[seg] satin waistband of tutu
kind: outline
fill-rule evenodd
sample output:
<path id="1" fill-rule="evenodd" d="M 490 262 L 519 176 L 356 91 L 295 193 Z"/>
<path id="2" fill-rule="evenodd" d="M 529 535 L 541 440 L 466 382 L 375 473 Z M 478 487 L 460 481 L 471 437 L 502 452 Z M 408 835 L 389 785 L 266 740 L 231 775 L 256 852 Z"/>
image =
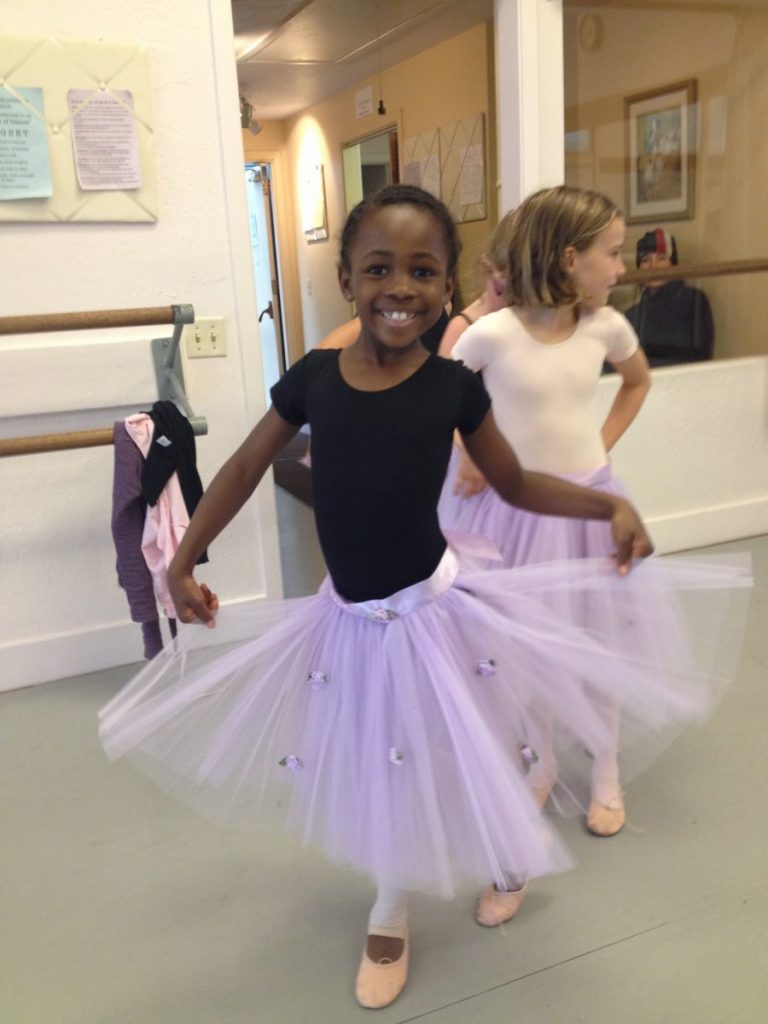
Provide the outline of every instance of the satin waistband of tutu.
<path id="1" fill-rule="evenodd" d="M 331 597 L 340 608 L 352 614 L 385 624 L 401 616 L 414 611 L 435 599 L 451 587 L 459 571 L 459 561 L 456 555 L 450 548 L 446 548 L 440 562 L 430 577 L 409 586 L 385 598 L 368 600 L 363 602 L 347 602 L 331 587 L 329 591 Z"/>
<path id="2" fill-rule="evenodd" d="M 613 479 L 612 468 L 609 461 L 597 469 L 585 471 L 577 473 L 559 474 L 551 474 L 563 480 L 586 487 L 597 485 L 607 484 Z"/>

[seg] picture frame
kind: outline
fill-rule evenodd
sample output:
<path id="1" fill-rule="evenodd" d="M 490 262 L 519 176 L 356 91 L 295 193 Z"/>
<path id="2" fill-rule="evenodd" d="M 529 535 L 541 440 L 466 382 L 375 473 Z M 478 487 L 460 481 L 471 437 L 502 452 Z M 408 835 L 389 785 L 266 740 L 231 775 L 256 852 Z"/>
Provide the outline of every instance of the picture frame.
<path id="1" fill-rule="evenodd" d="M 626 138 L 626 223 L 646 223 L 693 218 L 695 205 L 696 115 L 697 81 L 690 79 L 624 98 Z"/>
<path id="2" fill-rule="evenodd" d="M 302 225 L 306 241 L 310 244 L 328 239 L 327 207 L 324 180 L 324 169 L 322 163 L 312 162 L 305 167 L 302 179 L 300 200 L 301 204 Z"/>

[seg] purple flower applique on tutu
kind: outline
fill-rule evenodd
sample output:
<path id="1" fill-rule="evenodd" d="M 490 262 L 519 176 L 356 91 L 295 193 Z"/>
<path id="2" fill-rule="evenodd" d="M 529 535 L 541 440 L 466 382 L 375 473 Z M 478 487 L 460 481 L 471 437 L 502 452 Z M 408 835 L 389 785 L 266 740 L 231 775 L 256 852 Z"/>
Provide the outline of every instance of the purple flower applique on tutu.
<path id="1" fill-rule="evenodd" d="M 485 659 L 478 662 L 475 669 L 475 674 L 482 677 L 490 677 L 495 676 L 497 670 L 495 661 L 491 659 Z"/>
<path id="2" fill-rule="evenodd" d="M 388 608 L 380 607 L 381 608 L 376 608 L 367 613 L 367 618 L 371 621 L 383 624 L 386 624 L 398 618 L 398 614 L 394 611 Z"/>
<path id="3" fill-rule="evenodd" d="M 322 671 L 313 670 L 308 675 L 307 679 L 312 690 L 323 690 L 328 686 L 330 681 L 327 673 Z"/>

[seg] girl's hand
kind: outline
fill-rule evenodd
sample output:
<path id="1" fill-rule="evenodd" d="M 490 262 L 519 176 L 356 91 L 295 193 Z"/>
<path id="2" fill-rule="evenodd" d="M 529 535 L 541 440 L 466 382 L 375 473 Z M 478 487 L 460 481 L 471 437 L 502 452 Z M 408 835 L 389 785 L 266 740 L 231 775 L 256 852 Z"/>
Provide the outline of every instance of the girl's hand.
<path id="1" fill-rule="evenodd" d="M 211 628 L 215 628 L 215 613 L 219 607 L 218 597 L 204 584 L 198 585 L 192 574 L 187 574 L 177 577 L 169 572 L 168 579 L 169 589 L 180 621 L 186 623 L 198 621 Z"/>
<path id="2" fill-rule="evenodd" d="M 630 504 L 622 499 L 617 499 L 617 506 L 610 521 L 613 538 L 616 544 L 615 556 L 619 575 L 625 575 L 630 571 L 632 560 L 638 558 L 643 558 L 653 553 L 653 545 L 638 514 Z"/>
<path id="3" fill-rule="evenodd" d="M 469 456 L 462 450 L 460 456 L 457 472 L 454 484 L 454 494 L 463 498 L 468 498 L 479 494 L 488 487 L 488 482 Z"/>

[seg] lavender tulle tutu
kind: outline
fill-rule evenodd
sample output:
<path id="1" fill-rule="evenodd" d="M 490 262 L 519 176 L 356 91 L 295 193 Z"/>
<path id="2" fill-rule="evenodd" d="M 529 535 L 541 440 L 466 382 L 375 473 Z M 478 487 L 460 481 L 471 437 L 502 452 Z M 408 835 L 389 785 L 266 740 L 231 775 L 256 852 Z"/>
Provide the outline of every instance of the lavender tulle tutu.
<path id="1" fill-rule="evenodd" d="M 221 823 L 270 827 L 278 817 L 336 862 L 357 868 L 383 883 L 451 896 L 461 881 L 506 883 L 510 876 L 527 878 L 569 867 L 569 854 L 532 798 L 525 771 L 537 756 L 528 744 L 529 716 L 544 706 L 571 754 L 560 764 L 574 786 L 590 772 L 587 751 L 606 743 L 605 723 L 581 681 L 607 700 L 621 699 L 625 778 L 643 766 L 686 722 L 707 712 L 734 671 L 750 573 L 744 560 L 650 559 L 621 579 L 607 560 L 583 560 L 494 571 L 465 571 L 449 547 L 433 576 L 382 601 L 346 604 L 326 581 L 317 595 L 220 611 L 218 634 L 236 619 L 248 620 L 249 641 L 210 647 L 212 630 L 188 626 L 100 714 L 100 736 L 110 759 L 129 755 L 162 786 Z M 586 606 L 611 606 L 600 628 L 581 629 Z M 656 612 L 661 605 L 669 614 L 659 633 Z M 685 624 L 696 621 L 695 644 Z"/>
<path id="2" fill-rule="evenodd" d="M 459 462 L 458 452 L 454 447 L 438 509 L 442 529 L 486 537 L 498 548 L 504 565 L 508 567 L 571 558 L 587 558 L 610 554 L 614 549 L 609 522 L 577 519 L 540 515 L 523 510 L 504 502 L 491 487 L 467 499 L 454 494 L 454 485 Z M 562 479 L 591 489 L 627 497 L 622 481 L 612 476 L 610 465 L 606 465 L 595 471 L 561 475 Z"/>

